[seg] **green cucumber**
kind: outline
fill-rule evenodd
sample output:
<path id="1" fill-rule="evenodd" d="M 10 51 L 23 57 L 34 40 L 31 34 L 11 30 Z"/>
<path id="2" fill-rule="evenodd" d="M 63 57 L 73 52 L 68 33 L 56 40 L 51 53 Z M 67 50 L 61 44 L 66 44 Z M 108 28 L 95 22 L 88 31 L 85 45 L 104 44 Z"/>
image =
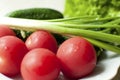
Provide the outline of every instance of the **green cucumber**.
<path id="1" fill-rule="evenodd" d="M 59 11 L 53 9 L 47 8 L 28 8 L 26 9 L 16 10 L 12 12 L 11 12 L 8 14 L 6 15 L 10 17 L 20 18 L 33 19 L 41 20 L 52 19 L 63 18 L 62 12 L 61 14 Z"/>

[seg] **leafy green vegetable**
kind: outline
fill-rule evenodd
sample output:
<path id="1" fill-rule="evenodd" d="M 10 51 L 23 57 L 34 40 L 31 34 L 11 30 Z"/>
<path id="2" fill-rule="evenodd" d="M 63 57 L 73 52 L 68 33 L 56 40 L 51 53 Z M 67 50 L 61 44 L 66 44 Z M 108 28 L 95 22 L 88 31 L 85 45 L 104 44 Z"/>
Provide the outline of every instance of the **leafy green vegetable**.
<path id="1" fill-rule="evenodd" d="M 108 16 L 106 17 L 110 16 L 112 17 L 116 16 L 120 16 L 120 0 L 66 0 L 65 10 L 64 15 L 65 13 L 65 16 L 69 17 L 74 16 L 78 16 L 93 15 L 97 15 L 101 17 L 104 17 Z"/>

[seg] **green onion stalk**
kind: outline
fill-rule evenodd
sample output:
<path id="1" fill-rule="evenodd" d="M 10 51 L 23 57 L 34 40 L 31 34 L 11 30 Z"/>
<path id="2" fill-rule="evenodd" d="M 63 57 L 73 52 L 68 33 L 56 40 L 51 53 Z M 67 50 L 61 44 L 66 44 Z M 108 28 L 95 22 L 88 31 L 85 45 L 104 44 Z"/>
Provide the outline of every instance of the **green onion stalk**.
<path id="1" fill-rule="evenodd" d="M 118 34 L 113 34 L 109 31 L 115 29 L 120 29 L 120 24 L 119 26 L 120 20 L 120 18 L 118 17 L 114 17 L 100 18 L 96 18 L 91 16 L 87 16 L 85 17 L 76 17 L 68 18 L 58 19 L 46 20 L 42 20 L 26 19 L 16 18 L 4 17 L 0 17 L 0 24 L 2 24 L 10 26 L 10 28 L 15 29 L 30 31 L 42 30 L 46 30 L 50 32 L 59 34 L 64 35 L 81 36 L 85 38 L 90 42 L 96 46 L 107 50 L 115 52 L 119 54 L 120 54 L 120 47 L 117 45 L 120 45 L 120 35 Z M 106 31 L 107 29 L 107 33 Z"/>

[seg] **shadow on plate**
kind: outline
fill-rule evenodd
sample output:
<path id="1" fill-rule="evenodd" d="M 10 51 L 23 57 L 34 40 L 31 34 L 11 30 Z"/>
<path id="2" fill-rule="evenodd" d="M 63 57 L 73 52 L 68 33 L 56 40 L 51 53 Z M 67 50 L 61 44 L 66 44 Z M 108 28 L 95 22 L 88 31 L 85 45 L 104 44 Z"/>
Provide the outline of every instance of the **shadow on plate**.
<path id="1" fill-rule="evenodd" d="M 85 77 L 80 79 L 74 79 L 75 80 L 86 80 L 83 78 L 87 78 L 96 76 L 104 72 L 105 69 L 103 64 L 103 67 L 101 63 L 100 66 L 98 64 L 96 67 L 92 73 L 91 73 Z M 62 73 L 57 80 L 71 80 L 69 79 L 68 79 L 64 77 L 63 77 Z M 72 80 L 73 80 L 73 79 L 72 79 Z"/>
<path id="2" fill-rule="evenodd" d="M 87 78 L 96 76 L 104 72 L 105 69 L 103 64 L 103 67 L 101 63 L 100 66 L 98 64 L 92 73 L 89 74 L 91 75 L 88 75 L 85 77 L 84 78 Z M 81 79 L 83 80 L 85 79 Z"/>

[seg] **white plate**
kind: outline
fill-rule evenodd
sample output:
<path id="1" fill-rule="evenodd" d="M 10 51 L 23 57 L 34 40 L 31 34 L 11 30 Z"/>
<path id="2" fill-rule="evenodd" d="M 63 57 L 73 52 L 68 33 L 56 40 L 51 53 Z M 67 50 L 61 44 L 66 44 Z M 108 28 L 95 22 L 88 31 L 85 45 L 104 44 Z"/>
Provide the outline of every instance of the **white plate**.
<path id="1" fill-rule="evenodd" d="M 107 52 L 106 55 L 107 57 L 99 62 L 98 63 L 93 73 L 86 77 L 80 80 L 110 80 L 114 78 L 117 74 L 118 70 L 120 66 L 120 56 L 116 54 L 111 52 Z"/>
<path id="2" fill-rule="evenodd" d="M 114 78 L 117 74 L 118 70 L 120 66 L 120 56 L 116 54 L 111 52 L 107 52 L 106 55 L 107 57 L 97 63 L 97 65 L 94 71 L 92 71 L 94 72 L 89 75 L 79 80 L 110 80 Z M 0 80 L 23 80 L 19 77 L 15 78 L 14 79 L 6 77 L 5 75 L 1 74 L 0 75 Z"/>

